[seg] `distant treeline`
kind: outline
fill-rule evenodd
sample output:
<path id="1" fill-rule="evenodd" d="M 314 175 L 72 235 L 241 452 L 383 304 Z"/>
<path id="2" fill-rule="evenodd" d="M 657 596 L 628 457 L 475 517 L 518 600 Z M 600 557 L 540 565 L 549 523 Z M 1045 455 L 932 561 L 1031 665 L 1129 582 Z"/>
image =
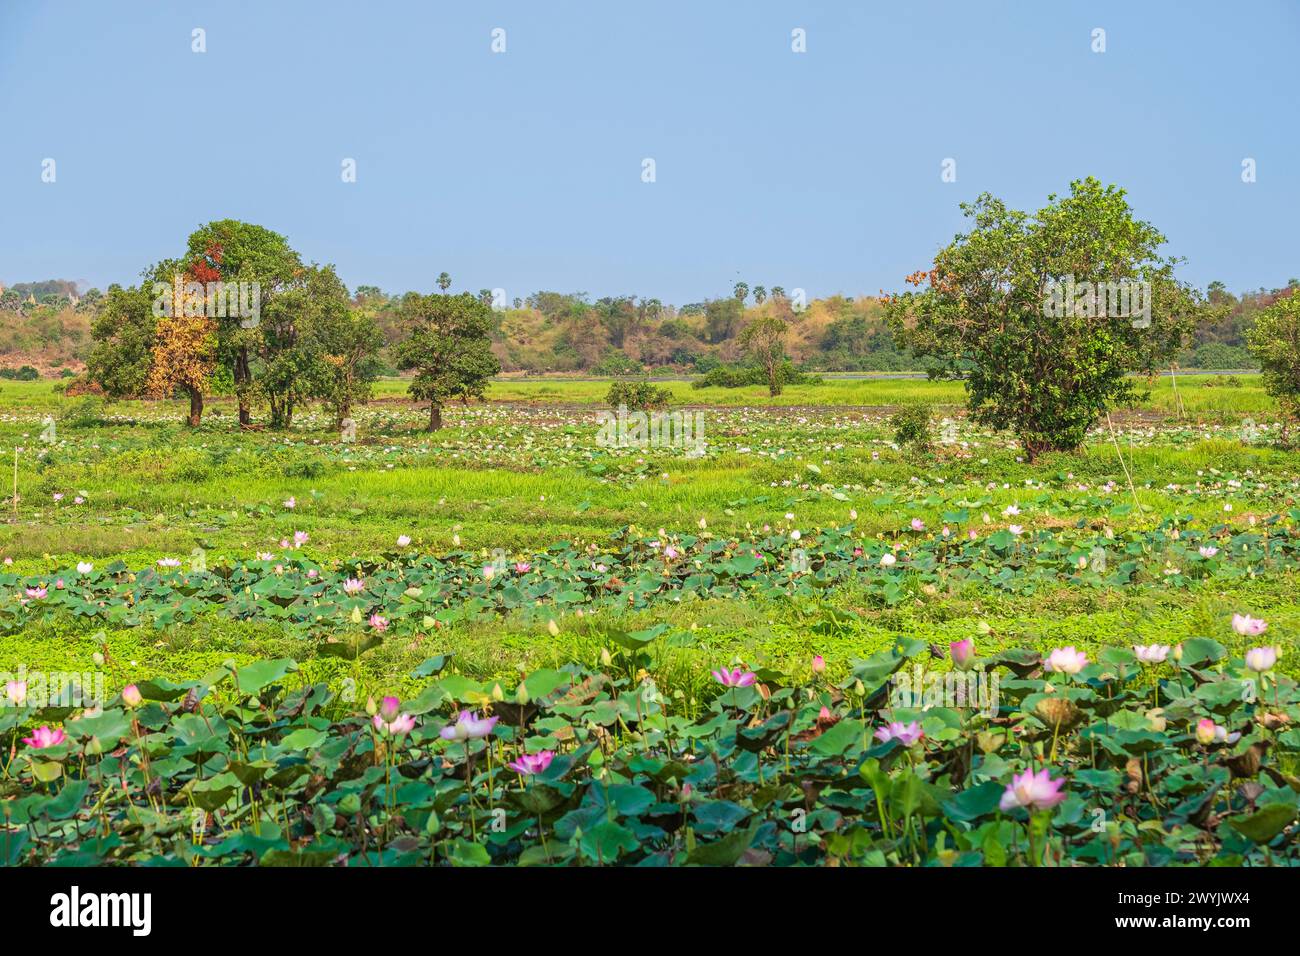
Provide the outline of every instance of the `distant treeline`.
<path id="1" fill-rule="evenodd" d="M 577 372 L 595 375 L 625 375 L 659 371 L 703 374 L 744 361 L 739 332 L 754 318 L 771 314 L 787 322 L 786 355 L 803 371 L 915 371 L 922 365 L 895 345 L 877 298 L 833 296 L 801 304 L 780 288 L 749 287 L 742 283 L 730 295 L 677 307 L 652 298 L 629 295 L 593 299 L 584 293 L 539 292 L 505 303 L 493 302 L 490 289 L 476 294 L 493 306 L 492 349 L 506 372 Z M 96 289 L 79 292 L 76 284 L 65 279 L 5 286 L 0 294 L 0 366 L 12 370 L 27 363 L 49 376 L 84 364 L 92 345 L 90 327 L 105 297 Z M 1247 369 L 1255 366 L 1244 342 L 1255 315 L 1300 283 L 1294 279 L 1284 288 L 1232 294 L 1216 281 L 1207 288 L 1207 297 L 1217 308 L 1216 317 L 1200 324 L 1179 361 L 1182 368 Z M 387 371 L 396 371 L 389 351 L 401 338 L 399 313 L 404 296 L 363 284 L 351 295 L 352 308 L 370 315 L 385 337 L 380 357 Z"/>

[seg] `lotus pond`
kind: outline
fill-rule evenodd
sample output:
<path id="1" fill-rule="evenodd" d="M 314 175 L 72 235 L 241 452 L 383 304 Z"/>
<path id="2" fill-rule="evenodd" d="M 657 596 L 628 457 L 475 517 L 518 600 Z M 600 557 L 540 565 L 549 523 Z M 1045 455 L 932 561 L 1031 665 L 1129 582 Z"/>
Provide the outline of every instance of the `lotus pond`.
<path id="1" fill-rule="evenodd" d="M 360 411 L 355 442 L 308 414 L 290 432 L 232 432 L 225 414 L 186 431 L 169 403 L 125 403 L 87 412 L 69 398 L 0 409 L 0 446 L 10 449 L 18 494 L 0 531 L 4 857 L 9 863 L 528 864 L 1110 865 L 1292 863 L 1300 781 L 1295 654 L 1300 455 L 1274 447 L 1268 415 L 1166 418 L 1152 409 L 1120 414 L 1079 453 L 1023 462 L 1007 438 L 971 428 L 956 414 L 928 455 L 896 447 L 886 411 L 829 407 L 705 407 L 705 449 L 602 446 L 594 406 L 494 403 L 450 410 L 444 432 L 423 434 L 419 409 L 389 401 Z"/>

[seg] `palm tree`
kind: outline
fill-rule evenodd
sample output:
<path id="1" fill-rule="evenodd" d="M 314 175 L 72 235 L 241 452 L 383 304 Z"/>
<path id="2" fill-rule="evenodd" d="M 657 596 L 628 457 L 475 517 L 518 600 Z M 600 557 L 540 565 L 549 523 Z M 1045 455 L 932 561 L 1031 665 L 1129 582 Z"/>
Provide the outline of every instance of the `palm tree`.
<path id="1" fill-rule="evenodd" d="M 742 281 L 736 283 L 734 287 L 734 297 L 742 303 L 744 302 L 748 295 L 749 289 L 748 285 Z"/>
<path id="2" fill-rule="evenodd" d="M 451 277 L 446 271 L 442 271 L 437 279 L 437 283 L 440 289 L 445 293 L 451 284 Z"/>

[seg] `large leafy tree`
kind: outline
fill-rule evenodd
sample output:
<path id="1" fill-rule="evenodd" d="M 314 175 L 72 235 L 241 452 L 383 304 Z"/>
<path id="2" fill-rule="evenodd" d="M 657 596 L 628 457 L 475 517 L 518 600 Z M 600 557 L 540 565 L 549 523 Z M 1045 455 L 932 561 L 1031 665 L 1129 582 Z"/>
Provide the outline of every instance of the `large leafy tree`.
<path id="1" fill-rule="evenodd" d="M 787 324 L 777 316 L 765 315 L 752 320 L 741 333 L 740 343 L 750 358 L 762 367 L 767 378 L 770 396 L 775 397 L 781 394 L 784 387 L 780 372 L 784 356 L 784 347 Z"/>
<path id="2" fill-rule="evenodd" d="M 331 266 L 321 267 L 314 265 L 303 268 L 262 310 L 257 351 L 260 368 L 256 383 L 258 394 L 265 398 L 269 406 L 272 428 L 291 427 L 295 409 L 325 390 L 331 372 L 326 360 L 325 330 L 342 321 L 349 311 L 349 296 L 346 288 Z"/>
<path id="3" fill-rule="evenodd" d="M 115 284 L 110 287 L 91 328 L 94 345 L 87 360 L 87 377 L 101 386 L 108 395 L 117 398 L 136 398 L 146 394 L 146 386 L 153 357 L 157 319 L 153 313 L 154 295 L 149 287 L 122 287 Z"/>
<path id="4" fill-rule="evenodd" d="M 232 219 L 209 222 L 190 235 L 183 263 L 187 272 L 200 282 L 220 281 L 225 283 L 258 282 L 261 311 L 265 313 L 281 292 L 292 286 L 304 270 L 299 254 L 290 247 L 285 237 L 261 226 Z M 257 389 L 254 379 L 253 360 L 264 347 L 262 326 L 259 318 L 228 316 L 217 320 L 221 359 L 230 366 L 239 405 L 239 423 L 247 426 L 251 421 L 251 405 Z"/>
<path id="5" fill-rule="evenodd" d="M 481 397 L 489 379 L 500 371 L 500 363 L 490 349 L 491 310 L 471 294 L 447 295 L 423 295 L 412 293 L 402 301 L 401 313 L 408 335 L 394 350 L 398 368 L 416 372 L 408 390 L 414 399 L 429 404 L 430 416 L 428 431 L 442 428 L 442 406 L 450 400 Z"/>
<path id="6" fill-rule="evenodd" d="M 336 428 L 351 414 L 353 405 L 366 402 L 371 397 L 373 385 L 383 368 L 377 354 L 383 343 L 383 333 L 370 315 L 358 309 L 335 310 L 330 309 L 323 312 L 313 333 L 322 362 L 322 371 L 314 394 L 332 411 Z"/>
<path id="7" fill-rule="evenodd" d="M 202 297 L 190 297 L 182 291 L 183 278 L 178 276 L 173 301 L 179 306 L 156 321 L 152 358 L 145 386 L 148 393 L 165 398 L 177 391 L 183 391 L 190 399 L 188 423 L 192 428 L 200 424 L 204 401 L 204 391 L 216 366 L 217 348 L 216 323 L 205 315 L 205 304 Z"/>
<path id="8" fill-rule="evenodd" d="M 1135 218 L 1122 190 L 1090 178 L 1072 183 L 1068 197 L 1049 196 L 1049 204 L 1033 215 L 1009 209 L 989 193 L 962 207 L 972 226 L 938 253 L 931 269 L 908 277 L 918 290 L 886 298 L 886 313 L 898 342 L 929 363 L 930 376 L 963 380 L 970 414 L 976 422 L 1015 433 L 1031 461 L 1044 451 L 1075 449 L 1111 407 L 1137 397 L 1132 372 L 1152 374 L 1174 355 L 1204 306 L 1195 292 L 1174 278 L 1176 260 L 1160 256 L 1166 238 L 1151 225 Z M 1049 284 L 1072 277 L 1079 283 L 1149 283 L 1149 319 L 1097 309 L 1098 302 L 1082 292 L 1073 303 L 1054 304 L 1048 297 Z"/>
<path id="9" fill-rule="evenodd" d="M 1293 291 L 1259 313 L 1247 335 L 1248 346 L 1260 365 L 1265 387 L 1269 394 L 1275 397 L 1283 414 L 1284 441 L 1289 441 L 1291 428 L 1300 417 L 1300 292 Z"/>

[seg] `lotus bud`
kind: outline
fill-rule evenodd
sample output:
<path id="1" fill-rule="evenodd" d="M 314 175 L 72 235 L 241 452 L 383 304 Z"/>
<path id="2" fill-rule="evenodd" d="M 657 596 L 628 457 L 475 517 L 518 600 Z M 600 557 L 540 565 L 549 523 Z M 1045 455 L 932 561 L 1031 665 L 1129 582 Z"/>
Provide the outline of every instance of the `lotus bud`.
<path id="1" fill-rule="evenodd" d="M 133 708 L 140 706 L 143 701 L 142 695 L 135 683 L 125 686 L 122 692 L 122 697 L 123 701 L 128 707 Z"/>
<path id="2" fill-rule="evenodd" d="M 606 648 L 602 647 L 600 654 L 600 661 L 603 666 L 608 666 L 612 663 L 612 658 L 609 652 Z"/>
<path id="3" fill-rule="evenodd" d="M 378 713 L 378 706 L 373 696 L 369 696 L 365 708 L 368 715 L 373 716 Z"/>

